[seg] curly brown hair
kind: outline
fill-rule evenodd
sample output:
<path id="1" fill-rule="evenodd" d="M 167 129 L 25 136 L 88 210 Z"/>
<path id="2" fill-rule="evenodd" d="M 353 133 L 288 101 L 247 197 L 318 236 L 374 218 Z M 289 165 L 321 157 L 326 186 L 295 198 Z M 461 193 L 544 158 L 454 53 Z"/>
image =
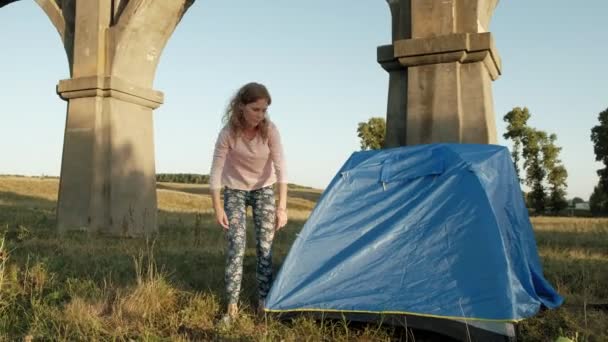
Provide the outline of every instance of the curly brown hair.
<path id="1" fill-rule="evenodd" d="M 242 105 L 246 105 L 257 101 L 261 99 L 266 99 L 269 106 L 272 102 L 270 94 L 265 86 L 259 83 L 253 82 L 246 84 L 240 88 L 230 101 L 223 118 L 224 124 L 229 126 L 231 134 L 235 136 L 242 132 L 246 125 L 242 110 L 238 107 Z M 269 121 L 267 114 L 258 126 L 259 132 L 264 141 L 268 139 L 268 132 L 270 121 Z"/>

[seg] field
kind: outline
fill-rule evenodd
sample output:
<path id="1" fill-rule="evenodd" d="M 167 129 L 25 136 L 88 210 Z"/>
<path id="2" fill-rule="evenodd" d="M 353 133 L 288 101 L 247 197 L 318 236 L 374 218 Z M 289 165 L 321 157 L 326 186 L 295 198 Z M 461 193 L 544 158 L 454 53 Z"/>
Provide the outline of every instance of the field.
<path id="1" fill-rule="evenodd" d="M 214 222 L 208 188 L 198 185 L 158 183 L 159 215 L 159 234 L 154 240 L 109 238 L 78 232 L 59 236 L 54 232 L 58 179 L 0 176 L 0 340 L 121 340 L 186 341 L 190 340 L 319 341 L 357 341 L 424 340 L 406 329 L 373 325 L 354 325 L 344 321 L 317 322 L 304 318 L 283 322 L 256 317 L 252 308 L 255 301 L 255 253 L 253 236 L 249 234 L 242 296 L 244 306 L 242 315 L 232 327 L 226 328 L 216 323 L 223 310 L 223 286 L 224 240 L 223 233 Z M 554 341 L 560 336 L 576 341 L 608 341 L 608 219 L 545 217 L 536 217 L 533 222 L 546 277 L 567 300 L 558 310 L 545 311 L 519 325 L 521 341 Z M 320 194 L 317 190 L 291 189 L 288 204 L 290 223 L 276 237 L 274 248 L 275 264 L 279 267 L 296 235 L 304 223 Z"/>

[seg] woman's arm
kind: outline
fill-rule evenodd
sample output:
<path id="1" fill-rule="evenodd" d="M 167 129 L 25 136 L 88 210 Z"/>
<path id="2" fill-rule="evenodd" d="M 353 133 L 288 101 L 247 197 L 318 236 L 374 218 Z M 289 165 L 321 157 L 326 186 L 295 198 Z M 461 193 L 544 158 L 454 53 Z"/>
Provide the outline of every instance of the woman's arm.
<path id="1" fill-rule="evenodd" d="M 216 220 L 224 229 L 228 229 L 228 220 L 223 208 L 220 197 L 221 185 L 221 179 L 224 166 L 229 147 L 228 137 L 229 133 L 226 129 L 223 129 L 218 136 L 215 147 L 210 175 L 210 189 L 213 207 L 216 216 Z"/>
<path id="2" fill-rule="evenodd" d="M 278 195 L 277 208 L 277 209 L 281 209 L 286 210 L 287 208 L 287 183 L 278 183 L 279 187 Z"/>
<path id="3" fill-rule="evenodd" d="M 280 230 L 282 228 L 286 225 L 288 220 L 287 211 L 287 183 L 278 183 L 279 185 L 278 197 L 276 212 L 276 230 Z"/>
<path id="4" fill-rule="evenodd" d="M 214 210 L 216 216 L 216 220 L 224 229 L 228 229 L 229 228 L 229 224 L 228 220 L 221 203 L 220 194 L 220 190 L 218 189 L 212 189 L 210 190 L 211 194 L 212 202 Z"/>
<path id="5" fill-rule="evenodd" d="M 276 229 L 278 230 L 282 228 L 286 225 L 287 221 L 287 176 L 285 159 L 282 145 L 279 132 L 275 125 L 271 124 L 271 129 L 269 133 L 269 147 L 276 174 L 278 186 L 278 198 L 276 212 L 277 210 L 276 219 Z"/>

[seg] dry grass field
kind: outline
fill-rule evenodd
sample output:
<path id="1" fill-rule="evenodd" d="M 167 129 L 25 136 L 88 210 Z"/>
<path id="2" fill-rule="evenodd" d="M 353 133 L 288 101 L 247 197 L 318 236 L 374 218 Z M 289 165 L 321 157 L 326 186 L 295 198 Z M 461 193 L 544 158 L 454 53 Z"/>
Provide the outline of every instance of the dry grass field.
<path id="1" fill-rule="evenodd" d="M 251 308 L 255 300 L 255 253 L 253 235 L 248 236 L 242 297 L 244 305 L 243 314 L 233 326 L 227 329 L 216 323 L 222 312 L 224 245 L 223 233 L 214 222 L 208 188 L 201 185 L 158 183 L 159 233 L 154 240 L 110 238 L 75 232 L 60 236 L 54 232 L 58 180 L 51 178 L 2 177 L 0 181 L 0 340 L 120 340 L 185 341 L 193 340 L 294 341 L 422 341 L 406 329 L 373 325 L 353 325 L 345 321 L 318 322 L 304 318 L 283 322 L 256 317 Z M 543 312 L 519 325 L 521 341 L 555 341 L 559 336 L 575 341 L 608 341 L 608 219 L 547 217 L 532 218 L 546 277 L 567 300 L 561 308 Z M 291 189 L 288 204 L 290 219 L 288 226 L 276 236 L 274 249 L 275 263 L 278 268 L 320 195 L 320 190 Z"/>

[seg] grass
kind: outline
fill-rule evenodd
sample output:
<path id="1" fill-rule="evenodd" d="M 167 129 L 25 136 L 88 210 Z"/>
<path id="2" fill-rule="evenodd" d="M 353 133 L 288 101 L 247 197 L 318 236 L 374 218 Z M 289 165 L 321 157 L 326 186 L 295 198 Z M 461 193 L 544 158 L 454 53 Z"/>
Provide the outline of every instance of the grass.
<path id="1" fill-rule="evenodd" d="M 58 180 L 50 178 L 0 177 L 0 340 L 126 340 L 183 341 L 195 340 L 292 341 L 420 341 L 425 339 L 408 330 L 374 325 L 354 325 L 344 321 L 319 322 L 303 317 L 286 322 L 255 317 L 255 240 L 249 228 L 242 296 L 243 314 L 232 328 L 226 329 L 216 323 L 224 308 L 223 289 L 224 238 L 222 232 L 214 222 L 208 188 L 202 185 L 158 183 L 159 219 L 159 235 L 152 241 L 94 236 L 79 231 L 59 237 L 54 230 Z M 532 219 L 546 277 L 566 299 L 565 305 L 556 310 L 545 311 L 519 325 L 520 339 L 524 341 L 553 341 L 560 336 L 580 341 L 608 341 L 608 312 L 596 305 L 608 302 L 608 219 L 539 217 Z M 292 187 L 288 204 L 291 222 L 276 237 L 274 248 L 275 264 L 279 267 L 320 194 L 318 190 Z"/>
<path id="2" fill-rule="evenodd" d="M 530 340 L 542 340 L 547 336 L 554 336 L 560 333 L 574 339 L 581 341 L 608 341 L 608 260 L 608 218 L 534 217 L 532 221 L 535 228 L 536 238 L 546 277 L 565 298 L 565 304 L 557 310 L 546 311 L 523 323 L 523 331 Z M 603 303 L 603 309 L 597 307 Z"/>

